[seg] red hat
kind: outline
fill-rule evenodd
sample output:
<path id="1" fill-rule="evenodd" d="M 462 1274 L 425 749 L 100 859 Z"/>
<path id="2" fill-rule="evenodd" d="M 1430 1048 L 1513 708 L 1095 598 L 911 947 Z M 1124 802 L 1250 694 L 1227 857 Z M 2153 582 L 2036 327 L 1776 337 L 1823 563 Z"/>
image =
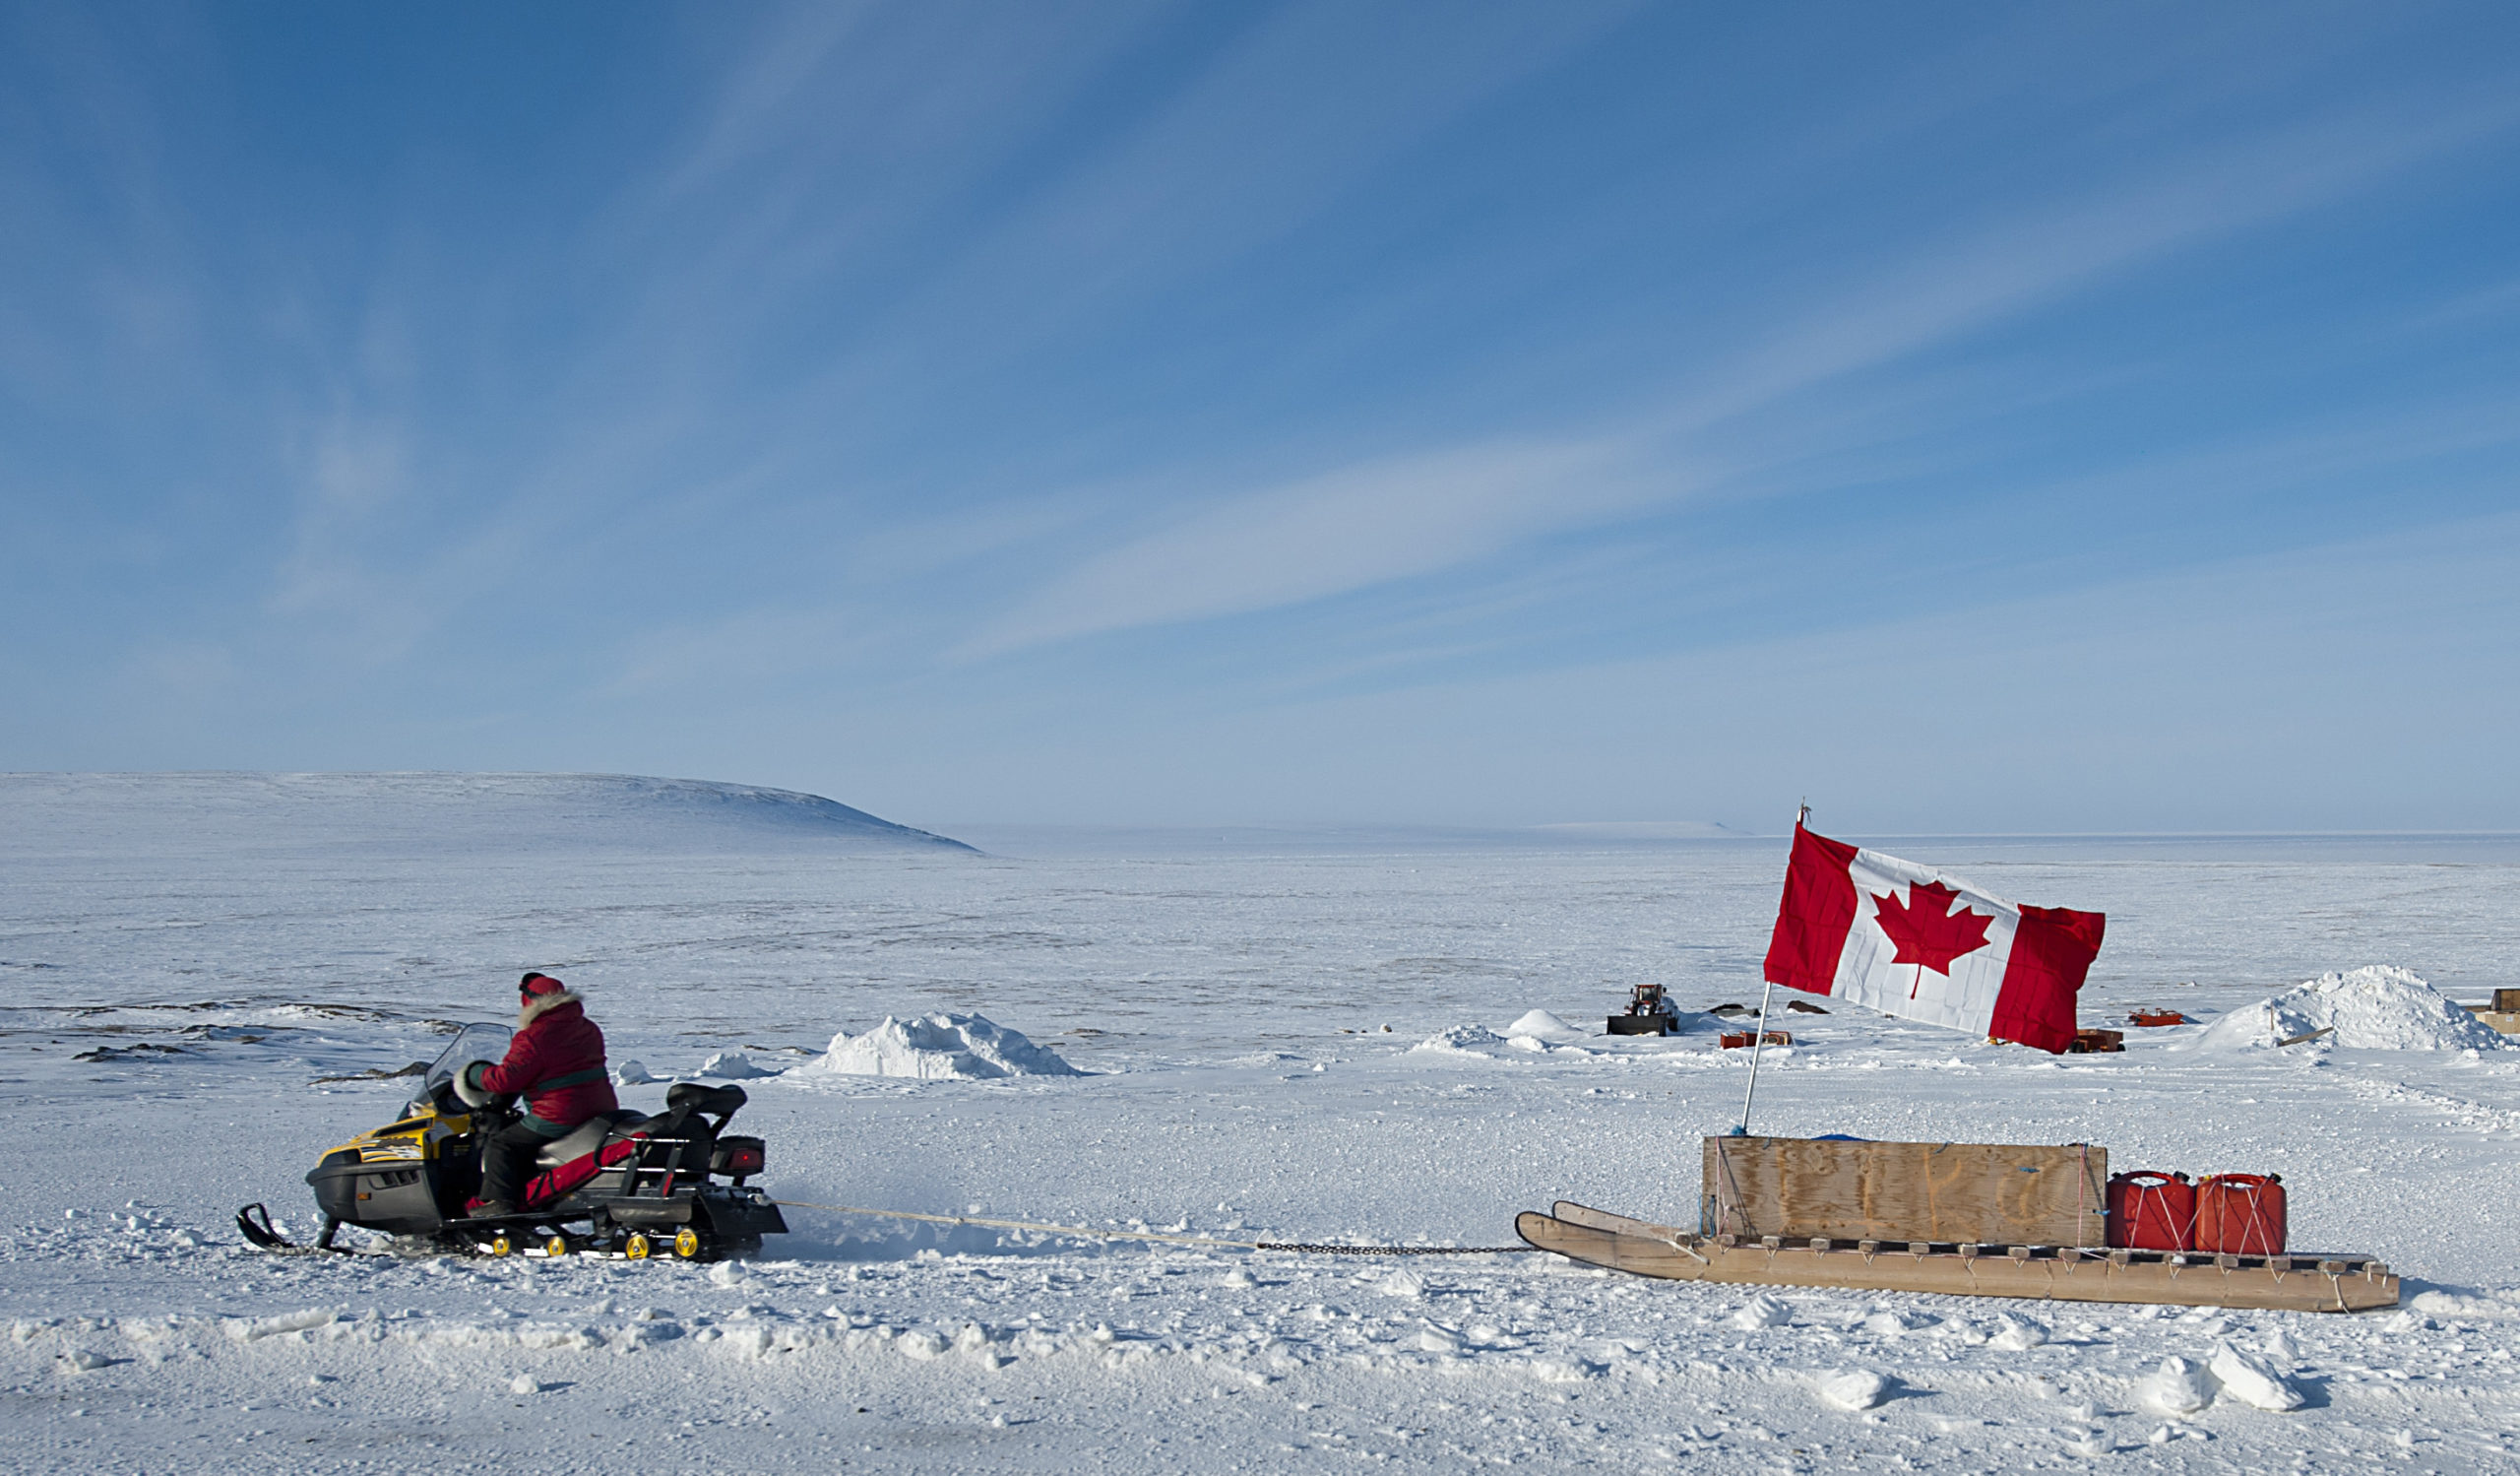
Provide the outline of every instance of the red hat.
<path id="1" fill-rule="evenodd" d="M 527 972 L 520 981 L 520 994 L 528 998 L 564 993 L 567 987 L 556 978 L 539 972 Z"/>

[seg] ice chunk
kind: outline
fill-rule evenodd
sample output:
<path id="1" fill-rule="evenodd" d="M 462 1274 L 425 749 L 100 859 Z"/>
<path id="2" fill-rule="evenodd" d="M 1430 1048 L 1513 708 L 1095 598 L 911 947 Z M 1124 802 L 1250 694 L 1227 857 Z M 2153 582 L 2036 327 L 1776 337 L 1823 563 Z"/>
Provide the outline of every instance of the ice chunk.
<path id="1" fill-rule="evenodd" d="M 2026 1351 L 2045 1345 L 2048 1339 L 2048 1330 L 2046 1325 L 2031 1319 L 2006 1316 L 2001 1319 L 1998 1330 L 1988 1339 L 1987 1346 L 1997 1351 L 2016 1352 Z"/>
<path id="2" fill-rule="evenodd" d="M 1408 1299 L 1413 1299 L 1424 1296 L 1425 1284 L 1419 1276 L 1409 1270 L 1396 1270 L 1376 1283 L 1376 1290 L 1386 1296 Z"/>
<path id="3" fill-rule="evenodd" d="M 539 1394 L 542 1386 L 539 1380 L 530 1375 L 520 1374 L 511 1380 L 509 1386 L 511 1392 L 518 1395 Z"/>
<path id="4" fill-rule="evenodd" d="M 615 1086 L 629 1086 L 655 1083 L 656 1079 L 640 1060 L 634 1059 L 624 1059 L 613 1068 L 613 1078 Z"/>
<path id="5" fill-rule="evenodd" d="M 1819 1380 L 1817 1390 L 1823 1401 L 1835 1407 L 1850 1411 L 1869 1410 L 1884 1401 L 1890 1388 L 1890 1380 L 1875 1371 L 1858 1369 L 1829 1374 Z"/>
<path id="6" fill-rule="evenodd" d="M 827 1073 L 930 1079 L 984 1079 L 1028 1075 L 1083 1075 L 1053 1052 L 980 1016 L 944 1012 L 904 1021 L 890 1016 L 862 1035 L 835 1034 L 826 1053 L 796 1070 L 802 1073 Z"/>
<path id="7" fill-rule="evenodd" d="M 2304 1396 L 2283 1373 L 2260 1356 L 2225 1346 L 2217 1350 L 2210 1363 L 2210 1372 L 2220 1380 L 2224 1391 L 2242 1402 L 2263 1410 L 2283 1412 L 2300 1408 L 2305 1401 Z"/>
<path id="8" fill-rule="evenodd" d="M 1792 1311 L 1787 1305 L 1773 1298 L 1759 1295 L 1734 1313 L 1728 1320 L 1732 1327 L 1741 1330 L 1757 1330 L 1787 1325 L 1793 1318 Z"/>
<path id="9" fill-rule="evenodd" d="M 2172 1356 L 2139 1382 L 2138 1393 L 2144 1403 L 2164 1414 L 2182 1417 L 2202 1411 L 2213 1402 L 2215 1391 L 2212 1376 L 2186 1358 Z"/>
<path id="10" fill-rule="evenodd" d="M 2321 1043 L 2352 1049 L 2498 1051 L 2509 1048 L 2505 1038 L 2404 968 L 2371 966 L 2313 978 L 2281 995 L 2236 1008 L 2205 1030 L 2189 1049 L 2211 1052 L 2273 1049 L 2289 1041 L 2301 1048 L 2316 1034 Z"/>

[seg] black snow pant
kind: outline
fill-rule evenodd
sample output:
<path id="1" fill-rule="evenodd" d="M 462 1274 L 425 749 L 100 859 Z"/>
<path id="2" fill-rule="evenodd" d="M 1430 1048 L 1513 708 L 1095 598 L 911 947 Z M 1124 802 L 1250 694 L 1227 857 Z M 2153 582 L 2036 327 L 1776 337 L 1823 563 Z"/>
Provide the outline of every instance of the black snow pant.
<path id="1" fill-rule="evenodd" d="M 481 1200 L 523 1209 L 521 1199 L 525 1187 L 534 1175 L 536 1160 L 541 1148 L 553 1140 L 523 1121 L 483 1139 L 480 1151 Z"/>

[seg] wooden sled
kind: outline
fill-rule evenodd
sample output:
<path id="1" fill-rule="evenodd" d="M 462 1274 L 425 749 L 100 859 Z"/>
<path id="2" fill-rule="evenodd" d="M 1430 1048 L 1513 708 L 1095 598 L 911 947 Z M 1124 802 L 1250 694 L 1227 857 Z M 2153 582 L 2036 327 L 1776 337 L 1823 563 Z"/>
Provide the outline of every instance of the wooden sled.
<path id="1" fill-rule="evenodd" d="M 2245 1256 L 2099 1249 L 1911 1242 L 1801 1240 L 1702 1235 L 1560 1200 L 1549 1214 L 1526 1212 L 1517 1217 L 1516 1230 L 1526 1243 L 1580 1262 L 1644 1276 L 1682 1281 L 2285 1311 L 2354 1312 L 2392 1307 L 2399 1303 L 2399 1278 L 2371 1257 L 2323 1255 Z"/>

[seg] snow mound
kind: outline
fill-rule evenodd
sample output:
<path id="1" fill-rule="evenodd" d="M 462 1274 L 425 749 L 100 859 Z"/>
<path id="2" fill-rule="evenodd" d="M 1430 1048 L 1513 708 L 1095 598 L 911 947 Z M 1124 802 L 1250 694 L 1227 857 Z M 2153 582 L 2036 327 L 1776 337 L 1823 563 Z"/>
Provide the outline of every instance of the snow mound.
<path id="1" fill-rule="evenodd" d="M 2256 1003 L 2236 1008 L 2203 1032 L 2191 1048 L 2202 1052 L 2269 1049 L 2325 1030 L 2318 1043 L 2356 1049 L 2426 1050 L 2503 1050 L 2505 1039 L 2406 969 L 2370 965 L 2348 972 L 2326 974 Z"/>
<path id="2" fill-rule="evenodd" d="M 1736 1330 L 1760 1330 L 1788 1325 L 1794 1319 L 1791 1308 L 1777 1299 L 1762 1295 L 1754 1298 L 1728 1318 L 1728 1325 Z"/>
<path id="3" fill-rule="evenodd" d="M 1891 1380 L 1877 1372 L 1858 1369 L 1840 1372 L 1823 1378 L 1818 1381 L 1817 1391 L 1823 1400 L 1834 1407 L 1850 1411 L 1869 1410 L 1882 1403 L 1889 1391 Z"/>
<path id="4" fill-rule="evenodd" d="M 1479 1025 L 1449 1027 L 1412 1047 L 1413 1052 L 1422 1051 L 1463 1055 L 1483 1055 L 1506 1046 L 1508 1039 Z"/>
<path id="5" fill-rule="evenodd" d="M 711 1054 L 701 1064 L 695 1073 L 697 1077 L 724 1080 L 745 1080 L 781 1074 L 778 1069 L 760 1066 L 750 1061 L 745 1052 L 735 1051 Z"/>
<path id="6" fill-rule="evenodd" d="M 1504 1033 L 1509 1037 L 1522 1036 L 1544 1039 L 1578 1037 L 1586 1033 L 1547 1011 L 1536 1008 L 1527 1012 L 1507 1027 Z"/>
<path id="7" fill-rule="evenodd" d="M 890 1016 L 863 1034 L 836 1033 L 826 1052 L 797 1071 L 924 1079 L 985 1079 L 1027 1075 L 1071 1075 L 1084 1074 L 1050 1050 L 1036 1045 L 1023 1035 L 978 1016 L 943 1012 L 903 1021 Z"/>
<path id="8" fill-rule="evenodd" d="M 1428 1052 L 1495 1059 L 1509 1053 L 1529 1055 L 1591 1057 L 1602 1053 L 1564 1041 L 1553 1042 L 1520 1030 L 1521 1022 L 1517 1022 L 1516 1032 L 1501 1036 L 1485 1027 L 1474 1025 L 1450 1027 L 1411 1047 L 1412 1052 Z"/>

